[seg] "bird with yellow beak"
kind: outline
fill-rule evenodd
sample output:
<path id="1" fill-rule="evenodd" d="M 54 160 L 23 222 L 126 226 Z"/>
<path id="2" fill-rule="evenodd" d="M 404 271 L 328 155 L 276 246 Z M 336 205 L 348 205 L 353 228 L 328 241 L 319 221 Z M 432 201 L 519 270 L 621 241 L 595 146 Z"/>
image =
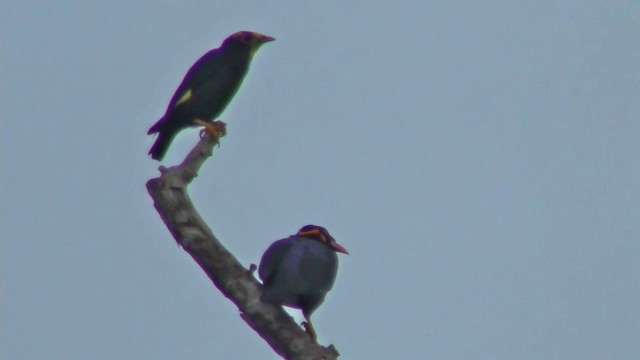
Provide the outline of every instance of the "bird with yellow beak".
<path id="1" fill-rule="evenodd" d="M 239 31 L 226 38 L 220 47 L 209 51 L 196 61 L 188 71 L 171 99 L 164 115 L 149 129 L 148 134 L 158 133 L 158 137 L 148 153 L 156 160 L 162 160 L 176 134 L 183 129 L 199 125 L 204 126 L 217 140 L 224 132 L 224 123 L 215 120 L 225 109 L 238 90 L 249 68 L 253 56 L 262 45 L 276 39 L 272 37 L 249 31 Z"/>

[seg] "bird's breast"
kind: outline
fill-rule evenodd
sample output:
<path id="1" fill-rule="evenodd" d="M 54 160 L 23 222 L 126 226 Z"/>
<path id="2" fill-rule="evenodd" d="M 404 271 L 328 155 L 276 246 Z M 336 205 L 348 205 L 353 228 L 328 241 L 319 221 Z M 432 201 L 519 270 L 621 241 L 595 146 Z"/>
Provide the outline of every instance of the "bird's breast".
<path id="1" fill-rule="evenodd" d="M 291 249 L 283 264 L 283 273 L 289 286 L 302 293 L 307 292 L 322 292 L 327 291 L 332 287 L 337 270 L 338 263 L 337 254 L 318 241 L 302 239 L 298 241 Z"/>

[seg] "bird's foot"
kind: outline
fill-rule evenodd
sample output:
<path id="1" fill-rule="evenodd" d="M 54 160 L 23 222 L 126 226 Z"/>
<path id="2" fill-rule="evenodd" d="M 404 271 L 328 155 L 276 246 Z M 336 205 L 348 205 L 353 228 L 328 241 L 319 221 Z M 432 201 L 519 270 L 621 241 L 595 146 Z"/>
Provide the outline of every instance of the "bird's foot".
<path id="1" fill-rule="evenodd" d="M 315 330 L 310 321 L 305 321 L 301 324 L 305 331 L 310 337 L 312 341 L 317 343 L 317 334 L 315 331 Z"/>
<path id="2" fill-rule="evenodd" d="M 221 137 L 225 136 L 227 132 L 226 129 L 226 123 L 222 121 L 217 121 L 209 122 L 199 119 L 194 120 L 195 123 L 204 127 L 200 132 L 200 137 L 204 136 L 205 132 L 208 132 L 217 143 Z"/>

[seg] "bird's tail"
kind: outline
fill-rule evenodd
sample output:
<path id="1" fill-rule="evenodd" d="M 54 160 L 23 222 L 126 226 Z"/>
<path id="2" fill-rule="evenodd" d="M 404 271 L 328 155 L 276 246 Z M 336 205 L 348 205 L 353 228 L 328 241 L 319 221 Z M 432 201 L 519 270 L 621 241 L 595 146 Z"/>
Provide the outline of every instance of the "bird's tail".
<path id="1" fill-rule="evenodd" d="M 160 131 L 156 140 L 149 151 L 149 153 L 153 159 L 161 161 L 165 155 L 172 141 L 176 134 L 176 131 L 165 131 Z"/>
<path id="2" fill-rule="evenodd" d="M 150 134 L 158 133 L 158 136 L 156 140 L 149 151 L 149 155 L 156 160 L 161 161 L 165 155 L 171 143 L 177 132 L 169 126 L 166 125 L 170 124 L 166 115 L 161 118 L 149 129 L 147 134 L 152 135 Z"/>
<path id="3" fill-rule="evenodd" d="M 148 130 L 147 134 L 150 135 L 155 133 L 160 132 L 167 122 L 166 117 L 166 115 L 161 118 Z"/>

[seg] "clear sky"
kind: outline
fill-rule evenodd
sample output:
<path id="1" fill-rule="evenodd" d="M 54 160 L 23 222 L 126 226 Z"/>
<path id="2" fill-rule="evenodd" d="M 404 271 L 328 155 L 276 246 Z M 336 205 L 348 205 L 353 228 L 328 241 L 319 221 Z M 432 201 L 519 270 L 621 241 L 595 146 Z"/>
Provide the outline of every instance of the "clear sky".
<path id="1" fill-rule="evenodd" d="M 238 316 L 236 308 L 216 290 L 192 259 L 177 246 L 156 213 L 144 185 L 160 165 L 145 155 L 154 139 L 145 132 L 160 117 L 184 73 L 198 57 L 237 30 L 253 30 L 278 38 L 260 49 L 242 88 L 221 118 L 227 122 L 229 134 L 189 189 L 196 206 L 218 237 L 246 265 L 257 262 L 268 245 L 309 223 L 325 226 L 352 255 L 342 257 L 336 286 L 313 317 L 322 344 L 334 344 L 346 359 L 640 359 L 640 31 L 640 3 L 636 1 L 423 2 L 341 1 L 308 2 L 218 1 L 2 1 L 1 5 L 1 203 L 1 359 L 269 359 L 277 356 Z M 162 164 L 173 165 L 197 142 L 197 128 L 180 133 Z"/>

